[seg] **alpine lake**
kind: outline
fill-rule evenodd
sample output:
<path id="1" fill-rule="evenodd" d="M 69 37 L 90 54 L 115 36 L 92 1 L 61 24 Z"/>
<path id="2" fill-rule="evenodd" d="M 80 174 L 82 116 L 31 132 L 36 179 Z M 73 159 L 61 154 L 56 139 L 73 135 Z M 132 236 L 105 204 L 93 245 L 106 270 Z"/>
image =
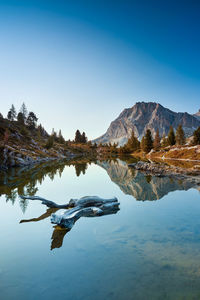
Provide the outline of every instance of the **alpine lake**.
<path id="1" fill-rule="evenodd" d="M 148 175 L 130 168 L 124 159 L 90 161 L 86 159 L 61 162 L 47 162 L 33 167 L 13 168 L 6 172 L 1 171 L 0 180 L 0 222 L 1 226 L 0 235 L 0 300 L 38 300 L 43 299 L 98 300 L 102 299 L 119 300 L 200 299 L 200 186 L 187 179 L 183 180 L 173 179 L 169 176 L 159 177 Z M 96 195 L 103 198 L 117 197 L 121 208 L 115 213 L 97 217 L 82 217 L 76 222 L 71 230 L 51 224 L 50 217 L 55 210 L 42 205 L 41 201 L 23 200 L 18 195 L 37 195 L 60 204 L 68 203 L 71 198 L 76 199 L 86 196 Z"/>

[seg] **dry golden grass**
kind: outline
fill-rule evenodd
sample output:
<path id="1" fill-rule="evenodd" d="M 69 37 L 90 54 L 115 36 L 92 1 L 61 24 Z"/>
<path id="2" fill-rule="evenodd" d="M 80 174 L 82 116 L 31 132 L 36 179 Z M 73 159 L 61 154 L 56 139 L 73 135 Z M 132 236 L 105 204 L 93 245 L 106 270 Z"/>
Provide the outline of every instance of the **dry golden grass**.
<path id="1" fill-rule="evenodd" d="M 174 146 L 173 148 L 167 149 L 168 151 L 163 150 L 149 154 L 147 155 L 151 158 L 173 159 L 182 160 L 200 160 L 200 146 L 186 147 L 179 147 L 179 148 Z"/>
<path id="2" fill-rule="evenodd" d="M 183 168 L 190 169 L 200 169 L 200 145 L 196 146 L 184 146 L 180 147 L 174 146 L 170 148 L 169 147 L 156 152 L 154 152 L 147 154 L 141 151 L 132 153 L 132 156 L 142 159 L 150 159 L 154 161 L 164 162 L 170 165 Z"/>
<path id="3" fill-rule="evenodd" d="M 182 148 L 175 150 L 171 150 L 165 154 L 165 158 L 182 159 L 187 160 L 200 160 L 200 146 L 196 146 L 198 147 L 188 147 Z"/>

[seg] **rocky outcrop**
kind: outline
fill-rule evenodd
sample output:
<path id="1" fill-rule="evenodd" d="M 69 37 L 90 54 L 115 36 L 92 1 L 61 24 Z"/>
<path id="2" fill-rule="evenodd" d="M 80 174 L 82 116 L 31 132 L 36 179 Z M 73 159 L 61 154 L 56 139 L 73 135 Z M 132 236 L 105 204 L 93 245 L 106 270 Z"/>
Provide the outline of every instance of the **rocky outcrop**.
<path id="1" fill-rule="evenodd" d="M 175 166 L 170 166 L 166 164 L 160 163 L 150 162 L 146 162 L 140 161 L 136 163 L 129 164 L 129 167 L 131 167 L 137 170 L 143 171 L 148 174 L 159 176 L 159 177 L 167 175 L 174 176 L 178 175 L 177 174 L 185 176 L 195 176 L 200 175 L 200 170 L 198 169 L 187 169 Z M 196 181 L 200 183 L 200 177 L 198 177 Z"/>
<path id="2" fill-rule="evenodd" d="M 145 133 L 147 129 L 150 129 L 153 135 L 154 136 L 158 128 L 161 136 L 164 134 L 167 135 L 171 125 L 176 129 L 180 123 L 181 124 L 187 136 L 192 135 L 193 131 L 200 126 L 200 120 L 195 116 L 188 114 L 187 112 L 183 113 L 178 112 L 178 113 L 172 111 L 164 107 L 158 103 L 152 102 L 137 102 L 133 107 L 126 109 L 120 114 L 118 118 L 111 123 L 106 133 L 93 141 L 98 144 L 103 143 L 117 143 L 121 145 L 125 144 L 133 131 L 140 140 Z"/>
<path id="3" fill-rule="evenodd" d="M 20 148 L 17 146 L 13 146 L 13 147 L 6 145 L 8 146 L 0 147 L 0 169 L 5 170 L 11 167 L 22 167 L 48 161 L 59 159 L 71 158 L 76 156 L 77 155 L 68 151 L 59 151 L 49 152 L 48 150 L 40 148 L 36 145 L 32 148 L 30 149 Z"/>

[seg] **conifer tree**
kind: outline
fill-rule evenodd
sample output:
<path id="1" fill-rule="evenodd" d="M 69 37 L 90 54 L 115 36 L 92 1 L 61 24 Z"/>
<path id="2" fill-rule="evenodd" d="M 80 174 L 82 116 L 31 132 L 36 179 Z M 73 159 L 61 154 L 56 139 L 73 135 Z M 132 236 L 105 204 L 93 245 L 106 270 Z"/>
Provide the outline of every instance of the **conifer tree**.
<path id="1" fill-rule="evenodd" d="M 14 121 L 16 117 L 16 111 L 14 106 L 13 103 L 8 113 L 7 117 L 10 121 Z"/>
<path id="2" fill-rule="evenodd" d="M 1 112 L 0 115 L 0 119 L 3 119 L 3 116 Z"/>
<path id="3" fill-rule="evenodd" d="M 175 145 L 176 141 L 174 131 L 172 126 L 171 125 L 169 130 L 168 137 L 168 145 L 172 146 Z"/>
<path id="4" fill-rule="evenodd" d="M 62 135 L 61 130 L 59 130 L 58 139 L 59 143 L 64 144 L 65 142 L 65 140 Z"/>
<path id="5" fill-rule="evenodd" d="M 24 125 L 24 117 L 22 113 L 23 112 L 19 112 L 17 116 L 17 120 L 20 125 Z"/>
<path id="6" fill-rule="evenodd" d="M 33 129 L 37 126 L 36 125 L 38 119 L 34 113 L 33 112 L 29 112 L 28 116 L 26 121 L 28 126 L 32 129 Z"/>
<path id="7" fill-rule="evenodd" d="M 193 141 L 194 145 L 199 145 L 200 143 L 200 127 L 199 127 L 194 131 L 193 136 Z"/>
<path id="8" fill-rule="evenodd" d="M 52 130 L 51 136 L 53 136 L 54 140 L 55 141 L 59 140 L 58 139 L 57 133 L 54 129 L 53 127 Z"/>
<path id="9" fill-rule="evenodd" d="M 77 130 L 75 134 L 75 143 L 81 143 L 82 142 L 82 138 L 81 134 L 79 130 Z"/>
<path id="10" fill-rule="evenodd" d="M 184 145 L 185 143 L 185 134 L 181 124 L 180 124 L 177 129 L 176 131 L 176 135 L 175 140 L 176 138 L 176 144 L 179 145 Z"/>
<path id="11" fill-rule="evenodd" d="M 154 150 L 158 151 L 160 148 L 161 144 L 160 143 L 160 139 L 159 130 L 157 129 L 154 141 L 153 146 Z"/>
<path id="12" fill-rule="evenodd" d="M 144 144 L 144 152 L 148 153 L 153 147 L 153 141 L 151 132 L 148 128 L 145 135 Z"/>
<path id="13" fill-rule="evenodd" d="M 85 132 L 83 132 L 81 136 L 81 142 L 83 143 L 87 143 L 87 138 L 85 134 Z"/>
<path id="14" fill-rule="evenodd" d="M 7 119 L 11 121 L 12 121 L 12 115 L 10 110 L 9 110 L 7 115 Z"/>
<path id="15" fill-rule="evenodd" d="M 16 110 L 13 104 L 12 103 L 11 110 L 13 120 L 16 119 Z"/>
<path id="16" fill-rule="evenodd" d="M 131 136 L 128 140 L 125 146 L 125 147 L 128 153 L 129 152 L 133 152 L 139 149 L 140 147 L 140 143 L 134 133 L 134 132 L 133 130 Z"/>
<path id="17" fill-rule="evenodd" d="M 24 124 L 26 121 L 28 112 L 26 106 L 24 102 L 23 101 L 21 108 L 20 107 L 20 112 L 22 113 L 24 120 Z"/>

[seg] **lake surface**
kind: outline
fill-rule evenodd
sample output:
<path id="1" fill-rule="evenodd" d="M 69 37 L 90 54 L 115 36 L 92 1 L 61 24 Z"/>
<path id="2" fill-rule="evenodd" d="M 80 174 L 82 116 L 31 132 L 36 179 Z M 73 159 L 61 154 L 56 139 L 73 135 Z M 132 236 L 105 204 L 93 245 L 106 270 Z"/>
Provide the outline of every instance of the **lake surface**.
<path id="1" fill-rule="evenodd" d="M 0 221 L 1 225 L 0 236 L 1 243 L 0 252 L 0 299 L 30 300 L 41 299 L 117 299 L 152 300 L 161 299 L 200 299 L 200 187 L 196 186 L 191 180 L 176 180 L 165 177 L 146 176 L 142 173 L 129 169 L 126 162 L 119 160 L 113 161 L 99 161 L 88 164 L 85 160 L 66 164 L 60 163 L 43 164 L 32 169 L 13 169 L 6 173 L 1 173 L 0 182 Z M 78 198 L 89 195 L 96 195 L 106 198 L 117 197 L 120 203 L 120 210 L 115 214 L 91 218 L 80 218 L 70 231 L 56 227 L 50 221 L 50 215 L 54 211 L 45 207 L 40 201 L 20 200 L 17 194 L 38 195 L 61 204 L 67 203 L 71 198 Z"/>

